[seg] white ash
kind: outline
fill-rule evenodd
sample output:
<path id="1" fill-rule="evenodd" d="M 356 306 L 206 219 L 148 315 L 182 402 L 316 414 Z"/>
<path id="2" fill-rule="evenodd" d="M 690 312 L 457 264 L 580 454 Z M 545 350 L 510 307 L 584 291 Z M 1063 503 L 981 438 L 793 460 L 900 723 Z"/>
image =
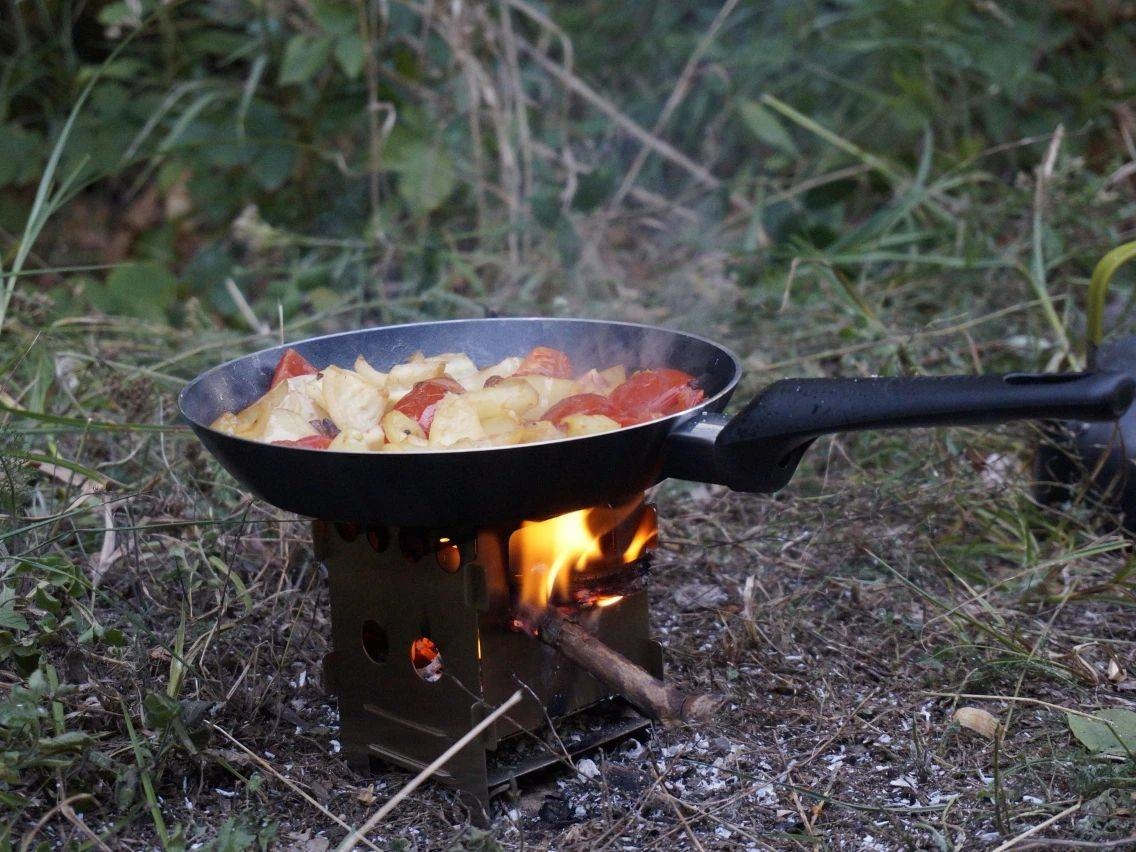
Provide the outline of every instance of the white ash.
<path id="1" fill-rule="evenodd" d="M 587 779 L 594 779 L 600 776 L 601 772 L 594 761 L 588 758 L 584 758 L 576 762 L 576 766 L 577 774 Z"/>

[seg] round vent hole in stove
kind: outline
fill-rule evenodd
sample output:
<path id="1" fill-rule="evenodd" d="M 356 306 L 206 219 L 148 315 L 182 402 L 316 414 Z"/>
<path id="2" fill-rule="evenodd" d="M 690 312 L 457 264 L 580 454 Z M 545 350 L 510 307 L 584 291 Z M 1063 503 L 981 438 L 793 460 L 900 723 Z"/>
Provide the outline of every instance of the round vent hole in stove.
<path id="1" fill-rule="evenodd" d="M 424 681 L 428 683 L 436 683 L 441 679 L 443 672 L 442 656 L 437 645 L 429 637 L 419 637 L 411 642 L 410 657 L 415 673 Z"/>

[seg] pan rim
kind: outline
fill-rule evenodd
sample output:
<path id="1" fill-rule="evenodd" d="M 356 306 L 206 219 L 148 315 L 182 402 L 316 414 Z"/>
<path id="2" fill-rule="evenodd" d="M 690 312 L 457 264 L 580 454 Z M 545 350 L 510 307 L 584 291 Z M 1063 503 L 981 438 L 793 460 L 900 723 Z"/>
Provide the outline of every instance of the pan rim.
<path id="1" fill-rule="evenodd" d="M 526 316 L 470 318 L 381 325 L 325 334 L 284 343 L 247 353 L 214 366 L 190 380 L 180 391 L 177 399 L 179 414 L 195 431 L 200 430 L 227 440 L 258 447 L 273 446 L 301 453 L 325 455 L 329 452 L 346 459 L 409 457 L 421 458 L 436 455 L 452 456 L 465 453 L 476 453 L 562 444 L 620 434 L 648 427 L 657 428 L 664 422 L 677 423 L 694 416 L 733 391 L 742 376 L 742 363 L 731 349 L 703 335 L 644 323 L 571 317 Z M 610 327 L 622 327 L 654 332 L 661 332 L 697 341 L 718 350 L 732 362 L 733 370 L 729 380 L 714 394 L 695 406 L 664 417 L 603 432 L 515 444 L 389 452 L 332 451 L 300 447 L 281 446 L 227 434 L 194 419 L 185 411 L 185 399 L 192 389 L 207 382 L 210 377 L 241 361 L 276 350 L 283 350 L 297 345 L 318 343 L 380 329 L 405 329 L 430 326 L 434 327 L 489 323 L 496 324 L 529 323 L 534 322 L 570 323 Z"/>

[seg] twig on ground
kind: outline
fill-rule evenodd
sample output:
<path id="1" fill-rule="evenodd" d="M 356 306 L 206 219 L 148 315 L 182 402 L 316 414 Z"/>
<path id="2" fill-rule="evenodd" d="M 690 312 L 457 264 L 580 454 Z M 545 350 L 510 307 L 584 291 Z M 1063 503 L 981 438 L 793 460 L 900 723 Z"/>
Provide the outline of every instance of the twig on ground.
<path id="1" fill-rule="evenodd" d="M 683 830 L 696 849 L 701 850 L 705 849 L 698 839 L 684 813 L 681 801 L 677 799 L 667 790 L 660 775 L 652 769 L 659 786 L 654 795 L 666 803 L 678 819 Z"/>
<path id="2" fill-rule="evenodd" d="M 279 772 L 267 761 L 247 747 L 228 731 L 214 723 L 206 721 L 208 727 L 220 734 L 253 760 L 262 768 L 310 804 L 326 817 L 339 825 L 346 830 L 351 831 L 351 826 L 332 813 L 297 784 Z M 375 850 L 380 849 L 365 838 L 359 838 L 360 842 Z"/>
<path id="3" fill-rule="evenodd" d="M 68 797 L 60 801 L 42 816 L 23 839 L 19 847 L 19 852 L 28 852 L 32 847 L 32 843 L 37 835 L 50 821 L 56 814 L 61 813 L 74 802 L 93 798 L 90 794 L 80 793 Z"/>
<path id="4" fill-rule="evenodd" d="M 353 832 L 337 847 L 336 852 L 347 852 L 358 842 L 403 800 L 433 775 L 436 771 L 498 719 L 509 709 L 521 701 L 523 694 L 523 690 L 517 690 L 503 703 L 427 766 L 410 782 L 390 799 L 361 826 Z"/>
<path id="5" fill-rule="evenodd" d="M 1075 812 L 1081 807 L 1082 802 L 1079 798 L 1075 803 L 1057 814 L 996 847 L 992 852 L 1004 852 L 1015 847 L 1023 840 L 1030 837 Z"/>

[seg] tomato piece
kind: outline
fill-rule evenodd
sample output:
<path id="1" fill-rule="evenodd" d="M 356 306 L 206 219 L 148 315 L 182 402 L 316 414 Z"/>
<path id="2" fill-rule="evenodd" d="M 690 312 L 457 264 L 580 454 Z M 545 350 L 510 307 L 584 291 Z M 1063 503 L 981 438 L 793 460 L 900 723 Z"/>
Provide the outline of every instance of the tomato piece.
<path id="1" fill-rule="evenodd" d="M 618 419 L 623 426 L 677 413 L 701 403 L 705 397 L 704 392 L 692 385 L 693 377 L 683 371 L 665 368 L 638 371 L 611 392 L 610 401 L 620 415 Z"/>
<path id="2" fill-rule="evenodd" d="M 271 442 L 272 445 L 298 448 L 322 450 L 327 449 L 333 439 L 327 435 L 318 434 L 307 436 L 293 440 L 279 440 Z"/>
<path id="3" fill-rule="evenodd" d="M 274 371 L 270 385 L 271 389 L 281 382 L 300 375 L 313 375 L 318 373 L 316 368 L 294 349 L 288 348 L 281 357 Z"/>
<path id="4" fill-rule="evenodd" d="M 415 384 L 410 391 L 395 404 L 394 409 L 417 421 L 424 431 L 428 435 L 437 405 L 448 393 L 464 393 L 464 387 L 452 378 L 443 376 L 438 378 L 425 380 Z"/>
<path id="5" fill-rule="evenodd" d="M 574 414 L 603 415 L 618 420 L 619 413 L 611 401 L 605 396 L 595 393 L 581 393 L 564 398 L 550 407 L 541 418 L 559 426 L 564 418 Z"/>
<path id="6" fill-rule="evenodd" d="M 539 346 L 531 350 L 523 359 L 514 375 L 539 375 L 556 378 L 571 378 L 573 374 L 573 368 L 569 358 L 564 352 L 547 347 Z"/>

